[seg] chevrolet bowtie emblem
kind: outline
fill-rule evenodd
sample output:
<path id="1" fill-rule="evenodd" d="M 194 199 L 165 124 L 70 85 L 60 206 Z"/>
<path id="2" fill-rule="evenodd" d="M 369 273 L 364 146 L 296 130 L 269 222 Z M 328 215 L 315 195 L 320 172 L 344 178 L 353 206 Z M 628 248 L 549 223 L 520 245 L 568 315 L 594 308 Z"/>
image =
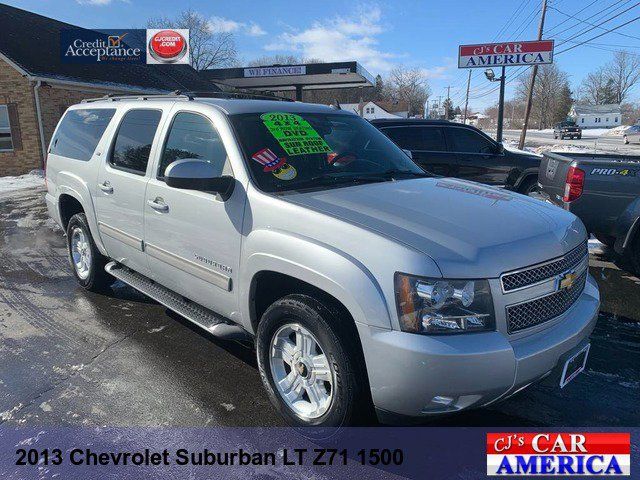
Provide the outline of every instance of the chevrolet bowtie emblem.
<path id="1" fill-rule="evenodd" d="M 558 291 L 566 289 L 571 288 L 575 282 L 577 278 L 577 274 L 574 272 L 565 272 L 557 277 L 557 289 Z"/>

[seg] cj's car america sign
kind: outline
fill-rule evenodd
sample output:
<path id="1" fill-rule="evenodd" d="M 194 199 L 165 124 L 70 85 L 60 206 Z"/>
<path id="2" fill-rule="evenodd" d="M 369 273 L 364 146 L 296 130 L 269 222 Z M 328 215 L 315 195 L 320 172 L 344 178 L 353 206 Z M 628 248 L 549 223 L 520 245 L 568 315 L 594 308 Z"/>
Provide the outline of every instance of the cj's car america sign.
<path id="1" fill-rule="evenodd" d="M 113 30 L 63 29 L 60 34 L 61 38 L 61 63 L 90 64 L 159 64 L 163 63 L 182 64 L 189 64 L 189 29 L 149 29 Z"/>
<path id="2" fill-rule="evenodd" d="M 468 45 L 461 45 L 459 48 L 459 68 L 485 68 L 499 66 L 524 66 L 548 64 L 553 63 L 553 58 L 554 40 L 544 40 L 542 41 L 524 41 L 486 44 Z"/>
<path id="3" fill-rule="evenodd" d="M 630 433 L 488 433 L 487 438 L 487 476 L 630 476 Z"/>

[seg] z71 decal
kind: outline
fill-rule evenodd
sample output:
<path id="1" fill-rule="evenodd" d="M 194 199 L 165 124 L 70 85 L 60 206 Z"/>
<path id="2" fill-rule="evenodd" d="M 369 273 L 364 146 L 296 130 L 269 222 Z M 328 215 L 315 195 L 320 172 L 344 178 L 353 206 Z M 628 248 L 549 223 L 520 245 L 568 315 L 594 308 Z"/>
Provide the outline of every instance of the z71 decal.
<path id="1" fill-rule="evenodd" d="M 619 169 L 615 168 L 593 168 L 590 173 L 591 175 L 612 176 L 622 176 L 633 177 L 637 176 L 638 170 L 626 168 Z"/>

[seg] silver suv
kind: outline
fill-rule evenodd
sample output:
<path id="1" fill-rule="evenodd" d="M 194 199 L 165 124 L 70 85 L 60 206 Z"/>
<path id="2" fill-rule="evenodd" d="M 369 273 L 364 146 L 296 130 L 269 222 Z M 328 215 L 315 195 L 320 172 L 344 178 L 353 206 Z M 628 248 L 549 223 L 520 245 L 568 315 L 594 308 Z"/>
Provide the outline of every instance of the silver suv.
<path id="1" fill-rule="evenodd" d="M 358 423 L 371 408 L 385 421 L 396 422 L 486 405 L 508 397 L 545 376 L 557 373 L 562 386 L 583 369 L 599 306 L 599 292 L 588 272 L 587 234 L 583 225 L 572 213 L 521 195 L 461 180 L 431 176 L 368 122 L 355 115 L 331 107 L 293 102 L 169 95 L 133 98 L 121 97 L 87 101 L 68 109 L 52 137 L 46 170 L 48 211 L 67 233 L 69 257 L 77 282 L 88 290 L 102 290 L 118 278 L 214 334 L 235 338 L 242 335 L 255 341 L 260 374 L 272 402 L 290 424 L 333 426 Z"/>

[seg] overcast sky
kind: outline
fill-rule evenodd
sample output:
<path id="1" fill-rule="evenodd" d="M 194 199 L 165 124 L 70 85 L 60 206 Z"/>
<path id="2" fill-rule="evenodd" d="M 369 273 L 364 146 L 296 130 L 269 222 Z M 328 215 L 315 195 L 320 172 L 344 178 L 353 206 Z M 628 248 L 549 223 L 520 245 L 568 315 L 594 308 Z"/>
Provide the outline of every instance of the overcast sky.
<path id="1" fill-rule="evenodd" d="M 429 79 L 433 97 L 446 96 L 446 87 L 450 85 L 455 105 L 463 102 L 468 71 L 458 69 L 456 58 L 459 44 L 484 42 L 534 39 L 537 31 L 541 0 L 449 1 L 421 0 L 402 0 L 360 3 L 351 1 L 323 0 L 319 2 L 292 0 L 258 1 L 180 0 L 8 0 L 8 4 L 88 28 L 124 28 L 143 27 L 148 17 L 175 16 L 181 9 L 192 8 L 209 18 L 214 28 L 234 33 L 241 61 L 247 61 L 264 55 L 291 54 L 323 59 L 327 61 L 357 60 L 371 73 L 384 75 L 399 64 L 422 69 Z M 556 53 L 640 15 L 640 7 L 633 0 L 550 0 L 545 37 L 556 39 Z M 596 40 L 589 46 L 581 46 L 555 57 L 558 66 L 569 74 L 574 91 L 587 73 L 610 60 L 614 50 L 623 48 L 634 54 L 640 54 L 640 20 Z M 473 74 L 471 104 L 478 110 L 496 102 L 498 93 L 477 69 Z M 611 18 L 607 23 L 580 36 L 575 35 L 593 27 L 585 23 L 579 23 L 569 15 L 595 25 Z M 506 75 L 511 78 L 529 73 L 512 66 Z M 639 88 L 632 95 L 637 100 L 640 96 Z M 512 85 L 508 85 L 507 98 L 512 90 Z"/>

